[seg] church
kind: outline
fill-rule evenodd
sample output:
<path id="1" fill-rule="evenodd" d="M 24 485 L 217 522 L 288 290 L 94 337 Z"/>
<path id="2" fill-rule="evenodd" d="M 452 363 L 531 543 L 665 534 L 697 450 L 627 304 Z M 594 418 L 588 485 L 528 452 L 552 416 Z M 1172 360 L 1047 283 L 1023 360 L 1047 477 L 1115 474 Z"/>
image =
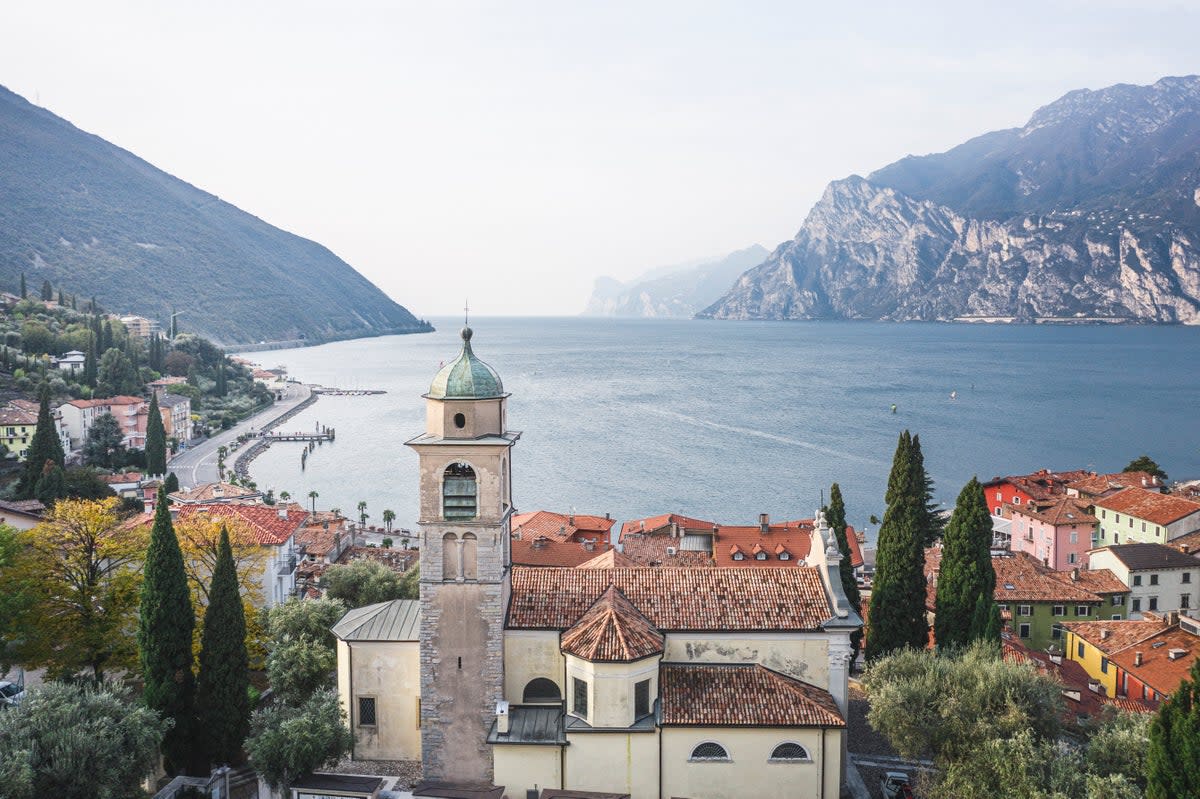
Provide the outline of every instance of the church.
<path id="1" fill-rule="evenodd" d="M 407 442 L 420 459 L 420 601 L 407 608 L 391 603 L 353 611 L 339 625 L 339 691 L 356 739 L 356 759 L 420 758 L 427 782 L 502 786 L 508 797 L 524 797 L 542 788 L 632 797 L 832 799 L 839 796 L 844 775 L 850 635 L 863 624 L 842 593 L 836 539 L 819 513 L 805 561 L 779 568 L 687 567 L 536 568 L 511 565 L 512 456 L 521 434 L 508 428 L 507 399 L 500 376 L 472 352 L 472 330 L 466 327 L 459 356 L 440 370 L 426 393 L 426 432 Z"/>

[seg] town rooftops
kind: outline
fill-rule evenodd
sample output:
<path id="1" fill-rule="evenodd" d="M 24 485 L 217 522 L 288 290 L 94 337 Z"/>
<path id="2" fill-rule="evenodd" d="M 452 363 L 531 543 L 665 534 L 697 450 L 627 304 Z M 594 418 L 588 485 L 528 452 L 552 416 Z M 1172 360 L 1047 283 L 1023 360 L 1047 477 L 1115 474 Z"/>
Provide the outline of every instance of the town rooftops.
<path id="1" fill-rule="evenodd" d="M 1127 487 L 1159 488 L 1162 484 L 1157 476 L 1141 471 L 1092 475 L 1067 484 L 1067 489 L 1085 497 L 1097 497 L 1107 495 Z"/>
<path id="2" fill-rule="evenodd" d="M 620 540 L 623 540 L 626 534 L 653 533 L 661 530 L 673 528 L 681 532 L 690 530 L 711 532 L 715 522 L 701 520 L 677 514 L 662 514 L 657 516 L 636 520 L 627 521 L 622 526 L 620 533 Z"/>
<path id="3" fill-rule="evenodd" d="M 78 408 L 87 408 L 143 404 L 148 401 L 142 398 L 124 395 L 107 398 L 84 400 L 79 399 L 71 400 L 66 403 Z"/>
<path id="4" fill-rule="evenodd" d="M 1035 500 L 1025 505 L 1005 504 L 1005 509 L 1013 514 L 1018 514 L 1041 521 L 1056 527 L 1068 525 L 1094 525 L 1099 521 L 1089 511 L 1089 502 L 1076 497 L 1066 496 L 1058 496 L 1048 500 Z"/>
<path id="5" fill-rule="evenodd" d="M 845 727 L 845 722 L 829 692 L 757 664 L 697 664 L 663 663 L 660 668 L 662 726 L 807 727 Z"/>
<path id="6" fill-rule="evenodd" d="M 1112 654 L 1168 629 L 1172 626 L 1158 617 L 1149 617 L 1139 620 L 1089 621 L 1085 622 L 1067 622 L 1060 625 L 1065 629 L 1075 634 L 1101 651 L 1106 654 Z"/>
<path id="7" fill-rule="evenodd" d="M 594 558 L 598 555 L 611 550 L 613 545 L 603 542 L 594 543 L 569 540 L 558 540 L 539 535 L 534 538 L 529 537 L 515 538 L 511 539 L 511 561 L 514 565 L 576 567 Z"/>
<path id="8" fill-rule="evenodd" d="M 714 562 L 719 566 L 757 566 L 794 567 L 809 555 L 812 538 L 811 519 L 808 525 L 796 522 L 785 525 L 768 525 L 768 532 L 764 533 L 760 526 L 721 526 L 717 528 L 713 548 Z"/>
<path id="9" fill-rule="evenodd" d="M 158 402 L 160 407 L 165 407 L 169 408 L 186 405 L 190 404 L 191 400 L 187 396 L 169 393 L 164 393 L 158 397 Z"/>
<path id="10" fill-rule="evenodd" d="M 624 536 L 621 541 L 623 555 L 630 561 L 639 566 L 692 567 L 707 567 L 712 565 L 712 560 L 707 550 L 697 550 L 683 549 L 680 545 L 682 540 L 668 535 L 645 533 L 632 533 Z"/>
<path id="11" fill-rule="evenodd" d="M 815 567 L 776 569 L 713 568 L 643 568 L 577 569 L 513 567 L 511 574 L 511 595 L 506 626 L 511 629 L 568 629 L 574 625 L 610 586 L 615 586 L 658 631 L 738 630 L 742 631 L 817 630 L 832 617 L 820 575 Z"/>
<path id="12" fill-rule="evenodd" d="M 1108 569 L 1062 572 L 1053 570 L 1028 553 L 1017 552 L 1010 554 L 993 554 L 992 561 L 996 578 L 994 600 L 1000 603 L 1009 603 L 1017 601 L 1046 602 L 1097 602 L 1107 595 L 1128 593 L 1129 589 Z"/>
<path id="13" fill-rule="evenodd" d="M 610 541 L 610 532 L 615 523 L 613 519 L 603 516 L 570 513 L 564 514 L 542 510 L 513 515 L 511 522 L 513 538 L 532 541 L 540 536 L 556 541 L 579 540 L 585 538 L 606 542 Z"/>
<path id="14" fill-rule="evenodd" d="M 578 564 L 577 568 L 610 568 L 633 567 L 639 565 L 614 548 L 611 548 L 582 563 Z"/>
<path id="15" fill-rule="evenodd" d="M 1194 556 L 1183 552 L 1176 546 L 1153 543 L 1134 543 L 1128 544 L 1112 545 L 1106 548 L 1111 553 L 1131 570 L 1136 571 L 1151 569 L 1192 568 L 1200 566 L 1200 560 Z M 1104 549 L 1092 550 L 1090 554 L 1104 551 Z"/>
<path id="16" fill-rule="evenodd" d="M 1167 696 L 1174 694 L 1184 680 L 1189 678 L 1189 672 L 1200 651 L 1200 639 L 1196 634 L 1176 625 L 1128 646 L 1110 657 L 1113 663 L 1158 693 Z"/>
<path id="17" fill-rule="evenodd" d="M 393 600 L 374 604 L 348 611 L 332 628 L 333 635 L 344 641 L 372 641 L 397 642 L 418 641 L 420 624 L 420 600 Z"/>
<path id="18" fill-rule="evenodd" d="M 1091 472 L 1084 470 L 1072 470 L 1057 472 L 1044 469 L 1027 475 L 1012 475 L 1005 477 L 997 477 L 983 484 L 984 489 L 1006 483 L 1022 491 L 1033 499 L 1046 499 L 1066 493 L 1066 484 L 1092 476 Z"/>
<path id="19" fill-rule="evenodd" d="M 259 545 L 276 546 L 286 543 L 306 521 L 309 513 L 298 505 L 274 506 L 212 502 L 203 504 L 183 505 L 179 508 L 178 516 L 181 520 L 203 515 L 215 521 L 230 520 L 243 523 L 250 529 Z"/>
<path id="20" fill-rule="evenodd" d="M 226 502 L 236 500 L 250 500 L 262 496 L 261 492 L 224 482 L 202 484 L 190 489 L 178 491 L 168 495 L 176 503 L 187 504 L 218 502 Z"/>
<path id="21" fill-rule="evenodd" d="M 1002 656 L 1006 661 L 1030 664 L 1043 673 L 1053 677 L 1061 684 L 1063 697 L 1068 700 L 1063 705 L 1066 715 L 1080 721 L 1097 716 L 1108 705 L 1128 712 L 1150 713 L 1155 709 L 1143 702 L 1123 697 L 1109 697 L 1091 690 L 1090 686 L 1094 681 L 1081 664 L 1071 659 L 1027 648 L 1009 632 L 1002 632 Z"/>
<path id="22" fill-rule="evenodd" d="M 10 407 L 0 408 L 0 425 L 12 426 L 23 425 L 36 425 L 38 418 L 38 413 L 35 411 L 30 411 L 19 408 Z"/>
<path id="23" fill-rule="evenodd" d="M 1102 508 L 1156 524 L 1166 526 L 1200 512 L 1200 504 L 1183 498 L 1136 487 L 1130 487 L 1105 497 L 1096 498 L 1094 502 L 1095 508 Z"/>
<path id="24" fill-rule="evenodd" d="M 561 638 L 562 652 L 593 662 L 631 662 L 664 652 L 664 638 L 615 586 L 610 586 L 593 605 Z"/>

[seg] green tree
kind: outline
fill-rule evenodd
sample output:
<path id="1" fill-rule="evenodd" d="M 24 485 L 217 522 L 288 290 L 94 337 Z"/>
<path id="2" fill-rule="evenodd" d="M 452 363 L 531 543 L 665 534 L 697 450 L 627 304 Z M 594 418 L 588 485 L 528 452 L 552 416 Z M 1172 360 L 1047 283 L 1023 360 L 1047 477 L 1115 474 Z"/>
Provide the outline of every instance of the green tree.
<path id="1" fill-rule="evenodd" d="M 36 572 L 23 566 L 29 555 L 18 531 L 8 525 L 0 524 L 0 584 L 5 587 L 0 593 L 0 674 L 5 673 L 16 660 L 15 646 L 27 636 L 26 628 L 31 620 L 37 593 L 31 581 Z"/>
<path id="2" fill-rule="evenodd" d="M 163 485 L 167 494 L 178 492 L 180 489 L 180 484 L 177 476 L 174 472 L 170 472 L 166 477 Z"/>
<path id="3" fill-rule="evenodd" d="M 84 461 L 87 465 L 111 469 L 117 468 L 125 462 L 124 435 L 117 419 L 110 413 L 105 413 L 96 418 L 87 434 L 82 451 Z"/>
<path id="4" fill-rule="evenodd" d="M 224 359 L 216 365 L 215 384 L 214 393 L 218 396 L 226 396 L 228 393 L 228 387 L 226 371 Z"/>
<path id="5" fill-rule="evenodd" d="M 129 358 L 119 349 L 109 348 L 104 353 L 99 362 L 95 395 L 101 398 L 134 394 L 140 392 L 140 387 L 137 374 Z"/>
<path id="6" fill-rule="evenodd" d="M 912 456 L 914 463 L 913 468 L 917 472 L 922 489 L 922 525 L 924 545 L 928 547 L 933 546 L 942 535 L 945 527 L 945 522 L 939 510 L 939 505 L 934 499 L 934 483 L 924 466 L 924 459 L 918 434 L 912 436 Z"/>
<path id="7" fill-rule="evenodd" d="M 273 643 L 267 658 L 267 675 L 271 686 L 280 701 L 290 706 L 300 706 L 315 692 L 331 686 L 337 662 L 335 651 L 321 646 L 309 634 L 296 637 L 289 637 Z"/>
<path id="8" fill-rule="evenodd" d="M 193 716 L 194 684 L 192 644 L 194 616 L 182 554 L 173 527 L 164 491 L 160 486 L 149 547 L 146 556 L 139 617 L 138 639 L 144 682 L 144 698 L 148 706 L 174 722 L 163 742 L 163 752 L 170 768 L 181 772 L 190 766 L 189 755 L 194 752 L 191 742 L 194 731 Z"/>
<path id="9" fill-rule="evenodd" d="M 861 597 L 851 561 L 851 550 L 848 540 L 846 516 L 844 502 L 839 484 L 835 482 L 831 485 L 829 503 L 826 513 L 826 520 L 835 535 L 841 555 L 840 573 L 843 590 L 854 612 L 861 615 Z M 853 659 L 856 659 L 861 648 L 862 630 L 860 629 L 851 634 L 851 644 L 853 648 Z"/>
<path id="10" fill-rule="evenodd" d="M 26 277 L 25 273 L 21 273 L 20 282 L 20 296 L 22 299 L 26 299 L 28 295 L 27 288 L 27 284 Z"/>
<path id="11" fill-rule="evenodd" d="M 44 301 L 51 301 L 53 298 L 53 290 L 50 282 L 48 279 L 43 281 L 40 297 Z"/>
<path id="12" fill-rule="evenodd" d="M 208 764 L 227 764 L 236 762 L 249 729 L 249 666 L 246 642 L 246 624 L 228 530 L 222 526 L 218 557 L 209 592 L 209 602 L 204 619 L 196 694 L 197 728 Z"/>
<path id="13" fill-rule="evenodd" d="M 307 495 L 310 499 L 312 503 L 312 513 L 315 514 L 315 504 L 316 500 L 319 496 L 318 492 L 314 490 L 310 490 Z"/>
<path id="14" fill-rule="evenodd" d="M 34 491 L 34 497 L 46 507 L 52 507 L 58 500 L 67 496 L 66 479 L 66 472 L 61 466 L 48 464 L 35 486 Z"/>
<path id="15" fill-rule="evenodd" d="M 254 714 L 251 724 L 251 736 L 247 739 L 246 748 L 251 764 L 274 789 L 288 788 L 292 781 L 322 767 L 334 765 L 353 746 L 353 738 L 346 724 L 345 712 L 339 707 L 337 695 L 333 690 L 322 690 L 314 694 L 299 707 L 289 707 L 278 703 Z"/>
<path id="16" fill-rule="evenodd" d="M 907 647 L 924 648 L 929 637 L 925 614 L 924 544 L 923 523 L 925 518 L 923 477 L 913 456 L 912 437 L 906 429 L 899 437 L 885 499 L 887 504 L 877 543 L 876 568 L 869 610 L 866 653 L 868 660 L 874 660 L 890 652 Z"/>
<path id="17" fill-rule="evenodd" d="M 153 772 L 159 742 L 168 725 L 153 712 L 109 686 L 93 687 L 62 683 L 48 683 L 30 691 L 20 705 L 0 713 L 0 794 L 9 799 L 32 799 L 49 796 L 58 799 L 118 799 L 144 795 L 140 783 Z"/>
<path id="18" fill-rule="evenodd" d="M 391 532 L 396 515 L 394 511 L 386 508 L 382 513 L 382 519 L 388 532 Z"/>
<path id="19" fill-rule="evenodd" d="M 1139 471 L 1146 472 L 1157 477 L 1164 482 L 1168 479 L 1167 473 L 1152 459 L 1147 455 L 1143 454 L 1129 463 L 1122 471 L 1129 472 Z"/>
<path id="20" fill-rule="evenodd" d="M 89 500 L 100 500 L 116 497 L 115 493 L 111 487 L 101 479 L 95 469 L 88 467 L 72 467 L 65 470 L 64 483 L 64 493 L 67 498 Z"/>
<path id="21" fill-rule="evenodd" d="M 1162 704 L 1151 726 L 1149 747 L 1146 757 L 1147 799 L 1170 799 L 1200 796 L 1200 658 L 1191 667 L 1188 679 L 1183 681 L 1173 695 Z"/>
<path id="22" fill-rule="evenodd" d="M 357 509 L 359 512 L 360 525 L 365 526 L 368 515 L 366 511 L 367 505 L 366 501 L 360 500 L 357 504 Z"/>
<path id="23" fill-rule="evenodd" d="M 326 594 L 329 598 L 341 600 L 351 609 L 396 599 L 416 599 L 404 587 L 402 576 L 383 564 L 372 560 L 356 560 L 347 564 L 331 566 L 325 573 Z"/>
<path id="24" fill-rule="evenodd" d="M 96 337 L 94 333 L 89 332 L 88 340 L 88 344 L 85 355 L 85 360 L 83 374 L 83 381 L 85 385 L 95 388 L 98 374 L 98 361 Z"/>
<path id="25" fill-rule="evenodd" d="M 40 391 L 38 420 L 36 428 L 28 449 L 24 468 L 16 490 L 17 496 L 25 499 L 34 497 L 37 484 L 44 474 L 48 463 L 61 468 L 64 464 L 64 453 L 54 420 L 50 411 L 50 393 L 48 385 L 43 384 Z"/>
<path id="26" fill-rule="evenodd" d="M 266 632 L 270 646 L 289 638 L 307 636 L 324 648 L 333 652 L 336 640 L 330 629 L 345 615 L 347 609 L 345 604 L 339 600 L 327 598 L 316 600 L 302 600 L 290 599 L 286 602 L 275 605 L 266 611 Z"/>
<path id="27" fill-rule="evenodd" d="M 938 646 L 942 648 L 962 647 L 974 639 L 984 636 L 990 613 L 978 621 L 974 618 L 981 598 L 991 605 L 995 584 L 995 576 L 990 554 L 992 531 L 991 517 L 985 503 L 983 489 L 973 476 L 959 494 L 954 512 L 944 534 L 941 562 L 936 591 L 934 631 Z"/>
<path id="28" fill-rule="evenodd" d="M 145 446 L 145 452 L 148 472 L 153 475 L 162 475 L 166 473 L 166 434 L 157 399 L 157 394 L 152 394 L 148 412 Z"/>

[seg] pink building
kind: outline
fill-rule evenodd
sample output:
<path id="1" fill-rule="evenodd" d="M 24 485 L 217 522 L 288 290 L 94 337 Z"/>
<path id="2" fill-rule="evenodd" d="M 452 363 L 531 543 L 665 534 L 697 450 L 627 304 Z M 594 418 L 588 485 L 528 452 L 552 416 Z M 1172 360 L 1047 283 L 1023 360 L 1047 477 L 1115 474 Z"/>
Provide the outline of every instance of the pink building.
<path id="1" fill-rule="evenodd" d="M 1005 504 L 1005 515 L 1012 520 L 1010 549 L 1015 552 L 1026 552 L 1056 570 L 1070 570 L 1086 563 L 1085 554 L 1092 546 L 1092 536 L 1098 521 L 1088 510 L 1088 503 L 1078 497 L 1060 496 L 1046 500 L 1037 500 L 1021 505 Z"/>
<path id="2" fill-rule="evenodd" d="M 110 398 L 87 400 L 72 400 L 59 407 L 64 427 L 68 432 L 72 451 L 81 448 L 92 426 L 100 416 L 110 412 L 117 420 L 123 433 L 123 446 L 132 449 L 143 449 L 145 445 L 146 424 L 148 416 L 148 402 L 144 398 L 128 396 L 119 396 Z"/>

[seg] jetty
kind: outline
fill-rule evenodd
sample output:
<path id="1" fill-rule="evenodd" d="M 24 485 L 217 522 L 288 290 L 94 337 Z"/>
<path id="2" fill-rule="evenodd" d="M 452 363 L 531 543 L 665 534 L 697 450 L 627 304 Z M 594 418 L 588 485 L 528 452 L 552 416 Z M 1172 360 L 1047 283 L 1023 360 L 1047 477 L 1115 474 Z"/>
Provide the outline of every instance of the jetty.
<path id="1" fill-rule="evenodd" d="M 385 394 L 386 390 L 372 389 L 345 389 L 330 387 L 315 386 L 311 388 L 314 393 L 332 396 L 359 396 L 378 395 Z"/>
<path id="2" fill-rule="evenodd" d="M 310 433 L 280 433 L 272 432 L 263 434 L 259 437 L 273 441 L 289 441 L 312 442 L 335 441 L 335 432 L 331 429 L 327 429 L 322 432 Z"/>

